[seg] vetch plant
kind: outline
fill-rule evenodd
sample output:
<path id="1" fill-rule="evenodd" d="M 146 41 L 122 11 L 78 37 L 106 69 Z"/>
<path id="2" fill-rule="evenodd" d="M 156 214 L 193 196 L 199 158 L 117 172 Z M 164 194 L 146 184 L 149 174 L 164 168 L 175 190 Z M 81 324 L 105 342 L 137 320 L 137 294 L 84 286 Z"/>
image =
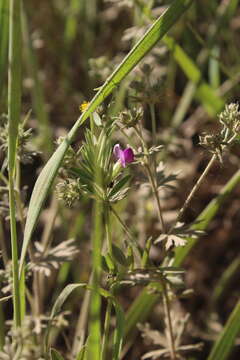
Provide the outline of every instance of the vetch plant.
<path id="1" fill-rule="evenodd" d="M 174 26 L 182 15 L 194 4 L 194 13 L 202 14 L 201 6 L 192 0 L 174 0 L 170 6 L 152 1 L 119 1 L 104 1 L 101 5 L 95 0 L 80 4 L 55 1 L 43 8 L 39 6 L 39 25 L 27 4 L 23 10 L 20 0 L 0 2 L 0 78 L 4 80 L 9 69 L 8 83 L 0 92 L 0 105 L 7 114 L 1 117 L 0 152 L 0 243 L 1 251 L 0 266 L 0 360 L 90 360 L 151 359 L 164 358 L 173 360 L 206 356 L 209 346 L 201 354 L 204 344 L 217 338 L 206 318 L 211 320 L 213 311 L 220 315 L 215 322 L 219 335 L 209 354 L 209 359 L 227 360 L 240 330 L 240 313 L 238 301 L 224 327 L 222 323 L 239 291 L 228 291 L 239 268 L 239 259 L 234 256 L 237 228 L 231 232 L 239 206 L 238 196 L 229 198 L 240 180 L 239 169 L 216 194 L 220 186 L 237 167 L 240 123 L 239 104 L 224 105 L 224 98 L 235 98 L 234 87 L 239 81 L 239 73 L 229 70 L 225 64 L 237 64 L 235 53 L 226 40 L 235 24 L 236 1 L 221 1 L 204 10 L 204 23 L 194 16 L 186 17 L 178 27 Z M 199 295 L 206 301 L 201 310 L 188 314 L 186 308 L 194 309 Z M 72 122 L 72 115 L 79 107 L 81 114 L 68 133 L 65 127 Z M 64 34 L 63 44 L 52 37 L 60 24 Z M 225 210 L 226 220 L 219 221 L 220 208 L 226 199 L 230 199 Z M 204 130 L 199 142 L 207 151 L 203 153 L 195 143 L 200 127 Z M 210 172 L 219 172 L 220 180 L 212 187 Z M 200 252 L 189 257 L 190 250 L 198 243 Z M 91 101 L 77 104 L 90 96 L 92 89 L 97 92 Z M 29 113 L 22 121 L 21 103 Z M 21 20 L 23 14 L 24 43 L 21 43 Z M 209 234 L 207 227 L 215 216 L 216 220 Z M 55 63 L 54 54 L 61 52 L 62 58 Z M 46 64 L 45 57 L 51 49 L 51 60 Z M 206 131 L 205 120 L 215 131 Z M 139 330 L 145 340 L 135 339 Z M 184 260 L 188 257 L 188 271 L 184 267 Z M 54 145 L 56 150 L 45 164 Z M 204 335 L 201 331 L 199 323 L 204 324 Z M 225 249 L 224 265 L 220 260 Z M 6 64 L 7 48 L 10 60 Z M 203 258 L 209 249 L 209 259 Z M 42 152 L 36 156 L 38 145 Z M 145 64 L 139 64 L 146 55 Z M 26 212 L 32 190 L 27 217 Z M 82 126 L 89 118 L 89 125 Z M 13 301 L 13 307 L 5 303 Z M 54 21 L 49 22 L 49 13 Z M 124 42 L 120 47 L 120 36 Z M 217 276 L 219 280 L 213 290 Z"/>

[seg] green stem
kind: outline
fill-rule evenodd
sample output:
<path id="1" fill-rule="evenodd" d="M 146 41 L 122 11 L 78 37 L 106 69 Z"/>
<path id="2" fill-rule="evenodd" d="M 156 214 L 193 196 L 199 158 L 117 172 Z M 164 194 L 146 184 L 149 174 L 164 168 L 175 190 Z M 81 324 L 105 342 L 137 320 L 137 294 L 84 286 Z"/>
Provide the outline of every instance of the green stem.
<path id="1" fill-rule="evenodd" d="M 3 351 L 3 349 L 5 342 L 5 318 L 4 314 L 3 305 L 4 304 L 0 303 L 0 351 Z"/>
<path id="2" fill-rule="evenodd" d="M 110 227 L 110 209 L 108 205 L 106 205 L 104 214 L 105 218 L 105 228 L 107 244 L 108 251 L 111 257 L 112 257 L 112 243 Z"/>
<path id="3" fill-rule="evenodd" d="M 0 245 L 2 253 L 2 257 L 4 265 L 5 270 L 6 269 L 8 262 L 8 260 L 7 247 L 5 242 L 6 240 L 4 236 L 3 228 L 2 219 L 0 219 Z"/>
<path id="4" fill-rule="evenodd" d="M 154 165 L 154 170 L 155 180 L 152 173 L 149 160 L 149 156 L 145 155 L 144 158 L 144 164 L 147 171 L 148 178 L 151 185 L 153 194 L 155 197 L 157 203 L 158 213 L 158 214 L 162 229 L 163 234 L 165 231 L 164 219 L 163 218 L 161 204 L 159 196 L 157 187 L 156 172 L 156 162 Z M 145 154 L 148 154 L 148 151 L 147 146 L 143 138 L 141 129 L 140 127 L 140 132 L 137 127 L 134 127 L 136 133 L 140 140 L 142 144 L 143 150 Z M 154 117 L 153 121 L 156 118 Z"/>
<path id="5" fill-rule="evenodd" d="M 141 250 L 133 235 L 131 233 L 127 226 L 120 217 L 113 207 L 110 207 L 110 208 L 114 215 L 121 225 L 125 231 L 126 235 L 127 235 L 133 249 L 134 254 L 136 258 L 137 263 L 140 267 L 141 262 L 141 258 L 142 254 L 141 255 Z"/>
<path id="6" fill-rule="evenodd" d="M 165 284 L 165 280 L 163 279 L 162 283 L 163 295 L 164 311 L 166 316 L 167 330 L 168 328 L 169 338 L 169 345 L 170 350 L 171 360 L 176 360 L 176 353 L 174 336 L 173 331 L 171 316 L 170 311 L 170 303 L 168 293 L 167 285 Z"/>
<path id="7" fill-rule="evenodd" d="M 107 352 L 109 345 L 110 324 L 111 320 L 112 301 L 110 300 L 108 300 L 108 302 L 105 317 L 104 329 L 102 347 L 101 360 L 107 360 Z"/>
<path id="8" fill-rule="evenodd" d="M 92 239 L 93 255 L 92 254 L 93 272 L 93 278 L 92 283 L 93 291 L 91 295 L 90 306 L 90 315 L 89 334 L 90 332 L 89 340 L 89 344 L 87 356 L 87 360 L 99 360 L 101 353 L 101 325 L 100 321 L 101 315 L 101 296 L 99 292 L 101 273 L 101 250 L 102 246 L 103 226 L 103 221 L 102 217 L 103 211 L 103 204 L 99 201 L 95 201 L 94 214 L 94 231 Z M 96 178 L 99 179 L 99 174 L 96 174 Z"/>
<path id="9" fill-rule="evenodd" d="M 108 299 L 108 302 L 105 317 L 104 329 L 102 345 L 101 360 L 107 360 L 107 352 L 109 347 L 109 343 L 110 323 L 111 319 L 112 301 Z M 112 251 L 112 241 L 110 227 L 110 209 L 109 205 L 106 205 L 105 210 L 105 228 L 106 236 L 108 251 L 111 257 L 112 258 L 113 258 Z"/>
<path id="10" fill-rule="evenodd" d="M 156 126 L 156 122 L 155 109 L 154 104 L 149 104 L 150 110 L 151 119 L 152 131 L 152 141 L 154 146 L 156 146 L 157 140 L 156 132 L 157 134 Z M 153 156 L 153 157 L 155 169 L 156 169 L 156 158 L 154 153 Z"/>
<path id="11" fill-rule="evenodd" d="M 191 191 L 184 203 L 178 214 L 176 221 L 176 223 L 181 220 L 183 214 L 194 196 L 200 187 L 203 181 L 209 172 L 211 168 L 217 157 L 216 155 L 213 155 L 208 164 Z"/>
<path id="12" fill-rule="evenodd" d="M 18 274 L 18 250 L 17 243 L 16 220 L 15 193 L 15 174 L 18 134 L 18 125 L 20 121 L 21 105 L 21 0 L 10 0 L 9 25 L 9 66 L 8 89 L 8 170 L 9 184 L 8 182 L 9 196 L 10 222 L 11 241 L 12 261 L 13 288 L 14 327 L 17 328 L 21 326 L 21 309 L 20 284 Z"/>
<path id="13" fill-rule="evenodd" d="M 163 217 L 162 212 L 161 204 L 160 200 L 156 183 L 154 179 L 154 177 L 151 171 L 149 164 L 147 164 L 145 165 L 149 179 L 152 189 L 152 191 L 157 203 L 158 215 L 161 225 L 162 229 L 162 233 L 165 233 L 165 226 Z"/>
<path id="14" fill-rule="evenodd" d="M 18 253 L 17 244 L 16 221 L 16 214 L 14 194 L 15 194 L 14 188 L 14 184 L 13 175 L 11 171 L 9 173 L 9 197 L 10 219 L 11 241 L 12 261 L 13 283 L 13 294 L 14 316 L 14 324 L 16 328 L 21 326 L 20 300 L 20 293 L 18 273 Z"/>
<path id="15" fill-rule="evenodd" d="M 135 149 L 135 145 L 132 139 L 126 132 L 124 129 L 125 128 L 123 128 L 117 124 L 116 125 L 121 133 L 125 136 L 130 146 L 134 149 Z"/>
<path id="16" fill-rule="evenodd" d="M 202 174 L 199 178 L 188 196 L 179 212 L 176 220 L 174 224 L 171 228 L 170 233 L 178 221 L 180 221 L 186 209 L 189 205 L 196 192 L 197 192 L 204 180 L 207 175 L 212 167 L 214 163 L 217 159 L 217 155 L 214 154 L 211 158 L 209 162 L 205 168 Z M 231 138 L 227 140 L 228 134 L 228 132 L 227 131 L 225 137 L 224 141 L 227 141 L 227 145 L 225 145 L 222 147 L 222 151 L 223 150 L 234 141 L 237 136 L 237 134 L 234 134 Z"/>

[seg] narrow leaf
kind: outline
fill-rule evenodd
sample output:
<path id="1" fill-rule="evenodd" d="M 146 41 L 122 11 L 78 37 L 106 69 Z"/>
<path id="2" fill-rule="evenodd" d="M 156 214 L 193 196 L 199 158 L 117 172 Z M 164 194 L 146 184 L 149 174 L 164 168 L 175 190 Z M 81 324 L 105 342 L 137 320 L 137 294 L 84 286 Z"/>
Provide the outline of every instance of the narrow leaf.
<path id="1" fill-rule="evenodd" d="M 77 284 L 70 284 L 65 287 L 60 294 L 54 304 L 52 309 L 49 322 L 46 330 L 45 341 L 45 350 L 47 354 L 49 347 L 49 334 L 52 321 L 54 318 L 59 312 L 62 306 L 66 300 L 75 289 L 79 288 L 83 288 L 87 286 L 87 285 L 83 283 L 79 283 Z"/>
<path id="2" fill-rule="evenodd" d="M 121 307 L 116 302 L 112 303 L 114 304 L 116 316 L 116 327 L 114 333 L 114 343 L 113 356 L 113 360 L 119 360 L 120 358 L 121 351 L 123 342 L 123 338 L 125 325 L 125 318 L 124 313 Z"/>
<path id="3" fill-rule="evenodd" d="M 234 346 L 234 345 L 236 338 L 240 333 L 240 301 L 238 301 L 227 322 L 220 336 L 215 343 L 213 348 L 207 360 L 225 360 L 229 359 L 229 356 Z"/>
<path id="4" fill-rule="evenodd" d="M 9 25 L 9 65 L 8 88 L 8 165 L 9 187 L 9 198 L 10 220 L 11 240 L 12 262 L 13 284 L 14 325 L 18 328 L 21 324 L 21 303 L 23 299 L 20 298 L 20 285 L 18 275 L 18 251 L 16 223 L 15 192 L 15 170 L 17 150 L 18 134 L 18 129 L 20 120 L 21 106 L 21 0 L 10 0 Z"/>
<path id="5" fill-rule="evenodd" d="M 196 92 L 195 96 L 198 98 L 209 113 L 212 116 L 219 112 L 224 106 L 224 101 L 216 93 L 213 89 L 203 78 L 201 72 L 197 66 L 181 47 L 180 45 L 176 43 L 174 39 L 167 35 L 162 39 L 167 46 L 173 53 L 175 59 L 190 81 L 196 85 L 197 85 Z"/>
<path id="6" fill-rule="evenodd" d="M 53 319 L 59 312 L 62 306 L 66 300 L 75 289 L 80 288 L 85 288 L 87 285 L 83 283 L 77 284 L 70 284 L 65 287 L 58 297 L 52 309 L 50 318 Z"/>
<path id="7" fill-rule="evenodd" d="M 4 0 L 0 2 L 0 27 L 1 31 L 0 42 L 0 85 L 1 83 L 0 90 L 0 100 L 1 98 L 4 87 L 2 84 L 3 84 L 7 74 L 7 69 L 8 63 L 7 65 L 8 50 L 9 22 L 9 2 L 8 0 Z"/>

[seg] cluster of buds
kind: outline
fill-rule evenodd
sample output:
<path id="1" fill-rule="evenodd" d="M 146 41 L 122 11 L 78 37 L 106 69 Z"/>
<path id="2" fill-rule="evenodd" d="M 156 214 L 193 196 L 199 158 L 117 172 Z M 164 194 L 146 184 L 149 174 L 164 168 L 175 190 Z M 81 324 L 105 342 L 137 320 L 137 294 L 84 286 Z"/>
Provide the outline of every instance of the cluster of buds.
<path id="1" fill-rule="evenodd" d="M 61 182 L 56 185 L 56 189 L 57 195 L 59 200 L 61 200 L 69 207 L 71 207 L 74 203 L 80 199 L 81 195 L 81 187 L 77 179 L 69 179 Z"/>
<path id="2" fill-rule="evenodd" d="M 142 119 L 143 115 L 143 109 L 140 107 L 134 107 L 133 109 L 129 110 L 122 111 L 119 116 L 119 120 L 122 125 L 127 128 L 133 127 Z"/>
<path id="3" fill-rule="evenodd" d="M 232 103 L 226 106 L 219 116 L 219 120 L 223 127 L 219 133 L 215 134 L 203 134 L 200 138 L 199 144 L 208 149 L 209 152 L 216 155 L 219 161 L 222 162 L 222 156 L 223 150 L 232 144 L 236 137 L 240 132 L 240 112 L 238 109 L 239 105 Z"/>
<path id="4" fill-rule="evenodd" d="M 32 149 L 30 145 L 30 141 L 33 135 L 32 130 L 31 128 L 30 128 L 26 130 L 24 128 L 25 120 L 24 122 L 19 124 L 18 131 L 18 136 L 17 153 L 18 157 L 23 164 L 27 164 L 32 163 L 33 159 L 38 153 L 38 152 Z M 8 122 L 8 118 L 6 115 L 2 115 L 0 119 L 0 150 L 7 152 L 8 146 L 9 126 Z M 28 114 L 26 118 L 27 119 L 28 118 Z"/>
<path id="5" fill-rule="evenodd" d="M 146 64 L 144 64 L 141 68 L 141 80 L 135 80 L 131 82 L 130 87 L 137 91 L 137 95 L 132 97 L 134 98 L 132 99 L 143 104 L 157 104 L 160 102 L 161 98 L 161 94 L 163 90 L 163 85 L 161 80 L 156 80 L 152 74 L 153 69 L 150 65 Z"/>
<path id="6" fill-rule="evenodd" d="M 226 105 L 224 110 L 219 116 L 219 120 L 222 125 L 227 128 L 233 133 L 238 134 L 240 133 L 240 117 L 239 104 L 234 103 L 230 103 L 232 104 Z"/>
<path id="7" fill-rule="evenodd" d="M 225 143 L 223 143 L 223 138 L 221 134 L 207 134 L 205 133 L 199 137 L 199 144 L 205 148 L 211 153 L 216 155 L 219 161 L 222 163 L 222 158 L 223 146 L 227 144 Z"/>
<path id="8" fill-rule="evenodd" d="M 74 150 L 71 145 L 70 145 L 64 157 L 64 160 L 61 169 L 61 171 L 69 169 L 77 164 L 79 153 L 74 151 Z M 65 137 L 61 136 L 56 140 L 56 144 L 59 145 L 65 140 Z"/>

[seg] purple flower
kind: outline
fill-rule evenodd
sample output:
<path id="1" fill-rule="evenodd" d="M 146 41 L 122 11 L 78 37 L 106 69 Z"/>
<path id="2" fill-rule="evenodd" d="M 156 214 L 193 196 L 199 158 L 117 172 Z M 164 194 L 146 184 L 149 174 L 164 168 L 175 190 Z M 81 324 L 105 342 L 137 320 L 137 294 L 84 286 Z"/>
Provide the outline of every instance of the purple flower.
<path id="1" fill-rule="evenodd" d="M 116 158 L 117 159 L 119 160 L 123 168 L 124 167 L 125 168 L 127 166 L 125 165 L 134 161 L 134 154 L 132 148 L 130 148 L 130 147 L 123 150 L 121 148 L 119 144 L 116 144 L 114 147 L 113 152 Z"/>

